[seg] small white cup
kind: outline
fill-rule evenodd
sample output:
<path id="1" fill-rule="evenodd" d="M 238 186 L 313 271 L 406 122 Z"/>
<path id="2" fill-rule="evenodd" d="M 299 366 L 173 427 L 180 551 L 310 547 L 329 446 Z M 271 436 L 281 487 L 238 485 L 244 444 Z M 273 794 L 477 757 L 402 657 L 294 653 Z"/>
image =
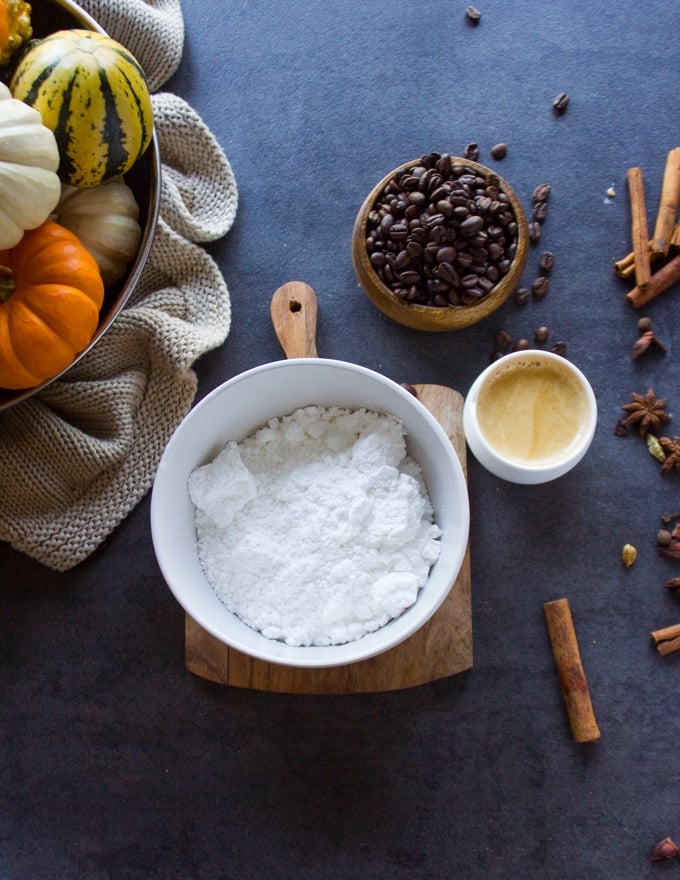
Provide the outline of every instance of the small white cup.
<path id="1" fill-rule="evenodd" d="M 583 373 L 569 361 L 554 353 L 538 350 L 526 350 L 507 354 L 490 365 L 480 374 L 471 387 L 464 404 L 463 425 L 467 443 L 474 456 L 488 471 L 505 480 L 521 484 L 538 484 L 556 479 L 571 470 L 584 456 L 591 444 L 597 423 L 597 404 L 592 388 Z"/>

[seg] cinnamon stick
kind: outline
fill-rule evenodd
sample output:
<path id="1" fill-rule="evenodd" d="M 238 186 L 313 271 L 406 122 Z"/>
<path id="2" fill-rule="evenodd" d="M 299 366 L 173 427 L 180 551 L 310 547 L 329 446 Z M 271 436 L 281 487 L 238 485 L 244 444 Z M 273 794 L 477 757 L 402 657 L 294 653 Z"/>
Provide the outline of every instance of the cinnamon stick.
<path id="1" fill-rule="evenodd" d="M 665 291 L 680 279 L 680 253 L 664 265 L 656 272 L 652 276 L 648 284 L 643 288 L 637 286 L 626 295 L 626 299 L 631 306 L 636 309 L 647 303 Z"/>
<path id="2" fill-rule="evenodd" d="M 680 649 L 680 624 L 676 624 L 659 630 L 654 631 L 650 634 L 655 643 L 658 652 L 664 655 Z"/>
<path id="3" fill-rule="evenodd" d="M 626 279 L 635 274 L 635 255 L 632 251 L 624 257 L 618 260 L 613 263 L 613 268 L 616 275 L 621 278 Z M 651 240 L 649 240 L 648 245 L 649 256 L 650 262 L 656 259 L 658 255 L 651 253 Z"/>
<path id="4" fill-rule="evenodd" d="M 668 153 L 663 178 L 661 196 L 652 239 L 651 249 L 653 253 L 665 256 L 669 250 L 677 220 L 678 208 L 680 204 L 680 147 L 676 147 Z"/>
<path id="5" fill-rule="evenodd" d="M 680 248 L 680 223 L 677 223 L 674 228 L 674 230 L 671 239 L 671 248 Z"/>
<path id="6" fill-rule="evenodd" d="M 636 285 L 640 288 L 647 287 L 651 278 L 651 273 L 649 251 L 649 238 L 642 171 L 641 167 L 628 168 L 627 177 L 629 191 L 632 228 L 632 242 Z"/>
<path id="7" fill-rule="evenodd" d="M 569 604 L 566 598 L 544 603 L 544 610 L 557 673 L 570 724 L 573 739 L 579 744 L 598 740 L 601 734 L 597 724 L 583 667 Z"/>
<path id="8" fill-rule="evenodd" d="M 613 263 L 613 268 L 616 275 L 621 278 L 626 279 L 632 276 L 635 270 L 634 259 L 634 254 L 631 250 L 627 255 Z M 680 248 L 680 222 L 675 224 L 670 241 L 670 249 L 676 249 Z M 661 254 L 652 251 L 652 240 L 650 239 L 648 244 L 649 248 L 649 255 L 650 263 L 652 263 L 660 258 Z"/>

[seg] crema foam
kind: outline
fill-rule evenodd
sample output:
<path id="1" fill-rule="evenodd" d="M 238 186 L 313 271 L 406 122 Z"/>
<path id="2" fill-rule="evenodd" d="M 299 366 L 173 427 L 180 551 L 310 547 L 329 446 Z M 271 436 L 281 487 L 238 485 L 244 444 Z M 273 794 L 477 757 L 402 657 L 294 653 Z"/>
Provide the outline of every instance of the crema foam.
<path id="1" fill-rule="evenodd" d="M 569 456 L 579 443 L 589 423 L 589 401 L 577 376 L 563 362 L 534 357 L 528 352 L 525 358 L 499 361 L 497 368 L 487 378 L 480 390 L 477 402 L 477 415 L 480 431 L 489 445 L 500 455 L 509 460 L 528 466 L 543 466 L 557 463 Z"/>

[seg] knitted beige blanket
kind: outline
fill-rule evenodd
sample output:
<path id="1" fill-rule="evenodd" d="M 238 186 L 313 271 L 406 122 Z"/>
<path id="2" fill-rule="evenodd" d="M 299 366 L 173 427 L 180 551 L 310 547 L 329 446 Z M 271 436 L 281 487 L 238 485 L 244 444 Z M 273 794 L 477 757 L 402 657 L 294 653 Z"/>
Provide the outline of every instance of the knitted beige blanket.
<path id="1" fill-rule="evenodd" d="M 152 91 L 156 130 L 163 168 L 160 220 L 148 263 L 127 306 L 95 347 L 59 380 L 32 397 L 0 414 L 0 539 L 55 570 L 68 570 L 91 554 L 148 492 L 165 445 L 194 400 L 197 382 L 191 365 L 204 353 L 222 344 L 230 328 L 230 302 L 226 284 L 216 264 L 199 244 L 224 236 L 233 223 L 237 206 L 237 187 L 229 162 L 198 114 L 179 97 L 157 91 L 177 68 L 183 51 L 184 29 L 179 0 L 80 0 L 80 4 L 112 36 L 131 50 L 145 70 Z"/>

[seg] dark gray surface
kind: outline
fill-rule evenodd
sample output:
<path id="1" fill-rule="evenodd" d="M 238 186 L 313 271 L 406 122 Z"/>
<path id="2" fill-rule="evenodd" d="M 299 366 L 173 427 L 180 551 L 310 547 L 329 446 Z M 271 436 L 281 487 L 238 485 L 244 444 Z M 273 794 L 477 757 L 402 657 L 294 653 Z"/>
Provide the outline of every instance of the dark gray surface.
<path id="1" fill-rule="evenodd" d="M 155 566 L 145 500 L 94 557 L 69 573 L 55 574 L 6 547 L 0 546 L 0 878 L 162 878 L 435 880 L 520 877 L 526 880 L 623 880 L 676 875 L 680 865 L 650 865 L 650 846 L 665 834 L 680 838 L 678 683 L 680 654 L 661 659 L 652 648 L 649 631 L 680 620 L 680 601 L 661 586 L 680 570 L 655 552 L 660 514 L 680 507 L 678 473 L 662 477 L 639 437 L 615 438 L 613 427 L 630 392 L 655 387 L 679 413 L 677 291 L 646 308 L 668 350 L 633 363 L 629 357 L 639 316 L 623 302 L 627 286 L 613 277 L 611 263 L 630 249 L 626 168 L 643 165 L 650 217 L 656 210 L 666 152 L 678 144 L 680 39 L 676 5 L 667 1 L 530 4 L 514 0 L 487 0 L 478 28 L 467 25 L 463 3 L 342 0 L 204 2 L 183 0 L 187 32 L 182 68 L 166 87 L 189 100 L 222 144 L 239 181 L 240 211 L 228 238 L 210 247 L 224 272 L 232 296 L 233 324 L 225 345 L 199 362 L 200 395 L 241 370 L 282 356 L 268 319 L 270 294 L 285 280 L 303 279 L 318 291 L 320 354 L 365 364 L 399 381 L 444 383 L 465 392 L 487 361 L 500 326 L 519 338 L 545 322 L 593 382 L 601 413 L 591 453 L 570 475 L 551 485 L 524 488 L 500 482 L 469 461 L 475 667 L 467 674 L 403 692 L 347 698 L 271 695 L 207 685 L 183 669 L 183 617 Z M 427 335 L 390 323 L 363 296 L 353 274 L 348 246 L 354 216 L 365 194 L 391 167 L 432 150 L 460 152 L 470 140 L 515 188 L 526 207 L 538 182 L 554 187 L 542 245 L 530 253 L 525 280 L 531 282 L 543 246 L 557 255 L 549 296 L 520 310 L 511 303 L 484 324 L 453 334 Z M 602 736 L 598 744 L 578 747 L 571 740 L 547 638 L 541 604 L 560 595 L 570 600 Z M 637 564 L 625 571 L 619 556 L 625 541 L 640 548 Z M 551 100 L 562 90 L 572 96 L 566 115 L 554 117 Z M 488 150 L 501 139 L 510 146 L 506 160 L 493 164 Z"/>

